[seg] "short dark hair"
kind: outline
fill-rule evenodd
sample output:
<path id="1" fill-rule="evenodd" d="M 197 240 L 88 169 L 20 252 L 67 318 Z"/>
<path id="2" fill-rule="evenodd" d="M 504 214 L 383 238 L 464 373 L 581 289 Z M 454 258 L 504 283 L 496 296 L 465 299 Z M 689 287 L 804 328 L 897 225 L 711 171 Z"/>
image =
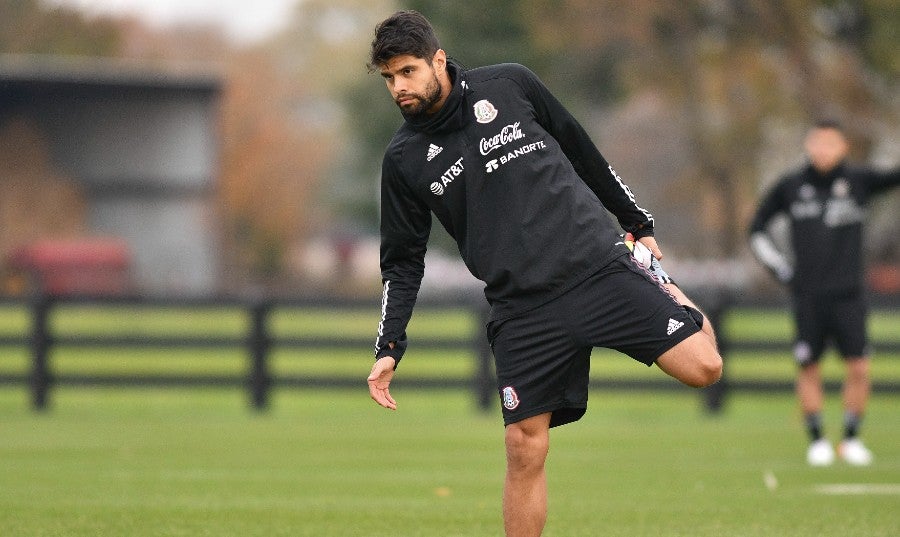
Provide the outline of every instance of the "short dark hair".
<path id="1" fill-rule="evenodd" d="M 401 55 L 409 55 L 431 61 L 440 46 L 439 42 L 429 21 L 419 12 L 412 10 L 405 10 L 396 12 L 376 26 L 375 37 L 372 42 L 370 60 L 367 66 L 371 73 L 388 62 L 393 57 Z"/>
<path id="2" fill-rule="evenodd" d="M 813 126 L 814 129 L 822 129 L 835 130 L 842 133 L 845 131 L 841 123 L 835 119 L 831 118 L 821 118 L 816 121 Z"/>

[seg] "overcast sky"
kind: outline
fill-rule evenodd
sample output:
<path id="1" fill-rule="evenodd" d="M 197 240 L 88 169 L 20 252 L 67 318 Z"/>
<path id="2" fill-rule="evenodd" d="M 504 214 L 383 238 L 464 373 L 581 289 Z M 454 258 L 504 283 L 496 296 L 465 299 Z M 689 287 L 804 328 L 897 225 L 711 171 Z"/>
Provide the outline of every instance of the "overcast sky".
<path id="1" fill-rule="evenodd" d="M 268 36 L 284 28 L 287 23 L 294 8 L 301 0 L 41 0 L 48 5 L 63 5 L 77 8 L 90 15 L 104 14 L 115 15 L 135 15 L 156 26 L 164 26 L 180 23 L 195 23 L 214 24 L 222 27 L 228 35 L 243 43 L 251 42 Z"/>

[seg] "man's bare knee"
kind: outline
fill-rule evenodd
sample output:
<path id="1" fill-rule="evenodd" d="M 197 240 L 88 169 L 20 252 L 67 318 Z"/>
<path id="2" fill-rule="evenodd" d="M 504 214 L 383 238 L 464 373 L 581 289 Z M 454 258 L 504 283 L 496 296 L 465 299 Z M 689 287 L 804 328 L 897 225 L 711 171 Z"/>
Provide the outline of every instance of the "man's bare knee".
<path id="1" fill-rule="evenodd" d="M 695 387 L 703 387 L 711 385 L 720 380 L 723 372 L 723 360 L 714 348 L 712 351 L 706 354 L 701 358 L 700 371 L 700 381 Z"/>
<path id="2" fill-rule="evenodd" d="M 549 449 L 549 414 L 527 419 L 507 426 L 505 438 L 507 459 L 507 464 L 510 471 L 517 471 L 538 470 L 542 469 Z"/>
<path id="3" fill-rule="evenodd" d="M 693 335 L 667 351 L 657 359 L 657 365 L 665 372 L 683 383 L 693 387 L 706 387 L 718 381 L 721 377 L 723 369 L 723 363 L 715 344 L 707 334 L 701 332 Z"/>

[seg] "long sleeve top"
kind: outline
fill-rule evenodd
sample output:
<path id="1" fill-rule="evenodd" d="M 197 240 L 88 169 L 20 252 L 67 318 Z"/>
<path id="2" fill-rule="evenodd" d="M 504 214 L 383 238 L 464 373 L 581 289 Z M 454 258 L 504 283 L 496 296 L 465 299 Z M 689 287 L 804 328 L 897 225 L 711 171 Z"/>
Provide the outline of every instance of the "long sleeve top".
<path id="1" fill-rule="evenodd" d="M 780 281 L 790 285 L 795 295 L 847 294 L 861 292 L 863 288 L 863 229 L 867 214 L 867 206 L 872 196 L 900 183 L 900 168 L 885 172 L 842 164 L 824 175 L 809 165 L 785 175 L 762 198 L 749 229 L 751 251 Z M 790 242 L 793 255 L 778 249 L 768 230 L 769 222 L 778 214 L 786 214 L 790 223 Z"/>
<path id="2" fill-rule="evenodd" d="M 441 110 L 432 116 L 407 118 L 390 143 L 383 160 L 381 187 L 381 267 L 383 284 L 382 313 L 375 350 L 376 357 L 390 355 L 399 361 L 406 348 L 406 326 L 411 316 L 424 271 L 424 260 L 433 214 L 455 240 L 461 256 L 470 272 L 485 284 L 484 293 L 491 307 L 491 319 L 501 319 L 532 309 L 564 293 L 627 251 L 620 241 L 621 228 L 639 237 L 653 235 L 653 216 L 637 205 L 634 195 L 594 145 L 585 130 L 529 69 L 513 63 L 466 70 L 449 62 L 452 90 Z"/>

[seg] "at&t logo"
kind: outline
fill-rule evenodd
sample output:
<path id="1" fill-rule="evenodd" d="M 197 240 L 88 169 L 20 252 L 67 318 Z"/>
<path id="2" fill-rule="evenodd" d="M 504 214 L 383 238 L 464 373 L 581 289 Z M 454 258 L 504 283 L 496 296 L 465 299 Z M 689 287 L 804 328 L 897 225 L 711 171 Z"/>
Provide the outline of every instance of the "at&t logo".
<path id="1" fill-rule="evenodd" d="M 431 183 L 430 187 L 430 191 L 437 196 L 442 196 L 445 191 L 445 187 L 462 174 L 464 170 L 463 162 L 463 158 L 460 158 L 443 173 L 438 181 Z"/>

